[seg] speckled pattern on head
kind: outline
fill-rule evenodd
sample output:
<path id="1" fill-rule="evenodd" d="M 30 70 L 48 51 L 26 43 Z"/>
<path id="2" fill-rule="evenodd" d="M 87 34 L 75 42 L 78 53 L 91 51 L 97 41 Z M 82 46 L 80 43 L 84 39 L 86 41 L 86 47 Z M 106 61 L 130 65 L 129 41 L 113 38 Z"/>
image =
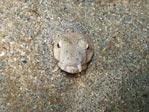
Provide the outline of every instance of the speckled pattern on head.
<path id="1" fill-rule="evenodd" d="M 86 35 L 78 33 L 59 33 L 58 35 L 57 33 L 56 39 L 54 41 L 54 56 L 58 61 L 58 66 L 63 70 L 69 73 L 77 73 L 81 72 L 81 71 L 86 69 L 88 64 L 90 61 L 93 55 L 93 46 L 90 37 Z"/>

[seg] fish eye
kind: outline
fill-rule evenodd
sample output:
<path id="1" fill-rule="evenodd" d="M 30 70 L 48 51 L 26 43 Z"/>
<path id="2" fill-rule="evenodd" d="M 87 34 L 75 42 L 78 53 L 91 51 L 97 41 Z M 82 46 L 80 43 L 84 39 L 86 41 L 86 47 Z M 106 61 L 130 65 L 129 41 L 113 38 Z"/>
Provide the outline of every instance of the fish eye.
<path id="1" fill-rule="evenodd" d="M 87 47 L 87 50 L 89 50 L 90 46 L 89 48 L 89 44 Z"/>
<path id="2" fill-rule="evenodd" d="M 57 42 L 57 47 L 60 48 L 60 44 L 58 43 Z"/>

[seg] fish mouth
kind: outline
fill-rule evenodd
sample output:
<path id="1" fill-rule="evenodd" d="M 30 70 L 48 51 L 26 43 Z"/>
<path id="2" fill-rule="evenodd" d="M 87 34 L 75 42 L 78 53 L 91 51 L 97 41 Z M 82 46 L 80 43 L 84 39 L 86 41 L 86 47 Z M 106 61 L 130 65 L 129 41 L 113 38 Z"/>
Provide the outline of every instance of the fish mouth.
<path id="1" fill-rule="evenodd" d="M 82 67 L 80 63 L 79 65 L 76 66 L 68 65 L 66 67 L 67 72 L 72 73 L 77 73 L 82 71 Z"/>
<path id="2" fill-rule="evenodd" d="M 73 73 L 71 74 L 76 73 L 78 73 L 82 71 L 82 65 L 81 64 L 75 65 L 70 65 L 72 64 L 65 65 L 61 63 L 59 63 L 58 66 L 63 70 L 69 73 Z"/>

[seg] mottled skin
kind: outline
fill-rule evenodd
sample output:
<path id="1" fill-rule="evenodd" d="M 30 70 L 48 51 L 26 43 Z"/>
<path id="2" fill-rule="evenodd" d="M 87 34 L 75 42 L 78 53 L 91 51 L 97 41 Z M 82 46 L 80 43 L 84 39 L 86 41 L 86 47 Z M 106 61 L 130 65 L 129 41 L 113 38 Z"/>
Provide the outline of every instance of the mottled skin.
<path id="1" fill-rule="evenodd" d="M 54 41 L 54 56 L 58 61 L 58 66 L 63 70 L 69 73 L 77 73 L 81 72 L 81 71 L 86 69 L 88 64 L 90 61 L 93 55 L 93 47 L 90 37 L 86 35 L 78 33 L 59 33 L 58 35 L 57 33 L 56 39 Z"/>

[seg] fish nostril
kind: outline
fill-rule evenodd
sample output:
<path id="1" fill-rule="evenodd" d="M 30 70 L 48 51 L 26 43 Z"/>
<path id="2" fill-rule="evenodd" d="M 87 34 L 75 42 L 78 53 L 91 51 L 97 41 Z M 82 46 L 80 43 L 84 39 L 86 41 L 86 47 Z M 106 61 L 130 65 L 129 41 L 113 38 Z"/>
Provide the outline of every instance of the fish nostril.
<path id="1" fill-rule="evenodd" d="M 81 55 L 81 52 L 79 52 L 79 55 Z"/>
<path id="2" fill-rule="evenodd" d="M 79 58 L 76 58 L 76 61 L 79 61 Z"/>

